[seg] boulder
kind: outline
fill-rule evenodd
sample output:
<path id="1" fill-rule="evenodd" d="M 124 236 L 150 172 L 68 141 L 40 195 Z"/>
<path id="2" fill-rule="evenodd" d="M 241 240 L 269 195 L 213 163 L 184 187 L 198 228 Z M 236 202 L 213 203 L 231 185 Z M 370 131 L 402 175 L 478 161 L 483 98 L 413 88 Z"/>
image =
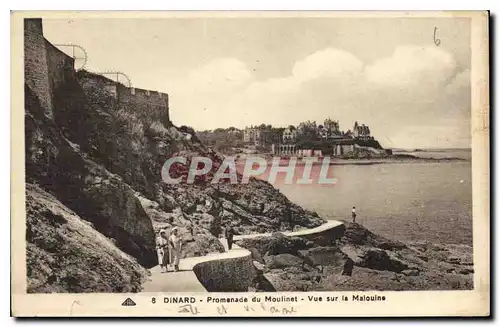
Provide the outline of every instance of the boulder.
<path id="1" fill-rule="evenodd" d="M 256 249 L 261 255 L 274 255 L 287 253 L 297 255 L 298 251 L 306 248 L 312 244 L 306 240 L 302 238 L 296 237 L 288 237 L 280 233 L 273 233 L 270 237 L 249 238 L 236 241 L 237 244 L 242 247 L 247 249 L 252 248 Z"/>
<path id="2" fill-rule="evenodd" d="M 408 268 L 408 265 L 391 256 L 384 250 L 373 248 L 368 250 L 362 255 L 361 259 L 360 266 L 378 270 L 385 270 L 397 272 L 400 272 Z"/>
<path id="3" fill-rule="evenodd" d="M 304 260 L 309 264 L 313 266 L 325 266 L 329 265 L 338 266 L 342 266 L 346 260 L 347 256 L 336 247 L 315 247 L 310 249 L 298 251 L 298 256 Z"/>
<path id="4" fill-rule="evenodd" d="M 192 257 L 203 256 L 209 253 L 221 253 L 225 252 L 224 247 L 218 239 L 209 233 L 205 232 L 204 234 L 196 234 L 190 237 L 188 235 L 182 236 L 184 234 L 180 234 L 183 240 L 182 255 L 183 258 Z"/>
<path id="5" fill-rule="evenodd" d="M 395 240 L 391 240 L 373 233 L 360 224 L 356 223 L 348 222 L 344 222 L 345 230 L 344 234 L 342 238 L 342 243 L 346 244 L 359 245 L 370 246 L 375 247 L 386 250 L 399 250 L 408 247 L 403 243 Z"/>
<path id="6" fill-rule="evenodd" d="M 266 266 L 270 268 L 271 269 L 279 268 L 283 268 L 291 266 L 302 266 L 304 262 L 301 258 L 298 257 L 291 254 L 285 253 L 283 254 L 265 256 L 264 259 Z"/>
<path id="7" fill-rule="evenodd" d="M 304 280 L 296 278 L 290 279 L 286 272 L 277 272 L 265 273 L 263 276 L 266 280 L 272 287 L 275 291 L 281 292 L 288 291 L 312 291 L 315 283 L 309 280 Z"/>
<path id="8" fill-rule="evenodd" d="M 253 264 L 256 271 L 258 275 L 263 274 L 263 273 L 266 269 L 266 267 L 261 263 L 257 261 L 253 261 Z"/>
<path id="9" fill-rule="evenodd" d="M 265 263 L 263 258 L 257 249 L 253 248 L 247 248 L 247 250 L 251 252 L 252 256 L 252 259 L 258 262 L 263 264 Z"/>

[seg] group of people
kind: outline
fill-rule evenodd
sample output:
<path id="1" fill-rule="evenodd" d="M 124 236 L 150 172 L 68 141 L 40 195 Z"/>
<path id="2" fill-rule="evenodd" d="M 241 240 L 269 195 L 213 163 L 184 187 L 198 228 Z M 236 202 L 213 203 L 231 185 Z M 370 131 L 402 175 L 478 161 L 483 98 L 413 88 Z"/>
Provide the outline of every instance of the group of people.
<path id="1" fill-rule="evenodd" d="M 158 233 L 156 240 L 156 250 L 159 264 L 162 272 L 169 272 L 169 266 L 173 266 L 173 271 L 178 271 L 181 253 L 182 244 L 182 240 L 179 234 L 179 228 L 168 225 L 161 229 Z"/>
<path id="2" fill-rule="evenodd" d="M 178 271 L 180 261 L 182 246 L 182 239 L 180 236 L 178 227 L 172 227 L 172 221 L 161 229 L 159 231 L 156 238 L 156 250 L 159 264 L 162 272 L 164 273 L 169 272 L 170 266 L 173 266 L 173 271 Z M 225 229 L 225 235 L 228 245 L 228 250 L 232 250 L 233 239 L 235 232 L 231 226 L 227 226 Z"/>
<path id="3" fill-rule="evenodd" d="M 172 227 L 172 219 L 169 224 L 158 231 L 156 239 L 156 249 L 158 258 L 158 262 L 163 273 L 169 271 L 169 266 L 173 266 L 173 271 L 178 271 L 182 247 L 182 239 L 179 234 L 179 231 L 177 227 Z M 232 250 L 233 239 L 236 231 L 230 226 L 226 226 L 224 235 L 227 241 L 228 246 L 228 250 Z M 353 222 L 356 220 L 356 208 L 353 206 L 351 211 Z"/>

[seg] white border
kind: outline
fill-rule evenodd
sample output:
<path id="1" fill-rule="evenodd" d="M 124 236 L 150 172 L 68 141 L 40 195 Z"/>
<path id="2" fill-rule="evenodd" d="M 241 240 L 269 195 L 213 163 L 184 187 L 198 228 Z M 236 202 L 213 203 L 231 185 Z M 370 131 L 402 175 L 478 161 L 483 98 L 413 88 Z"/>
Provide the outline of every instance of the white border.
<path id="1" fill-rule="evenodd" d="M 255 0 L 244 3 L 240 3 L 233 1 L 182 1 L 152 6 L 143 2 L 125 0 L 106 5 L 101 1 L 91 0 L 83 2 L 63 3 L 56 1 L 49 0 L 44 2 L 36 1 L 14 1 L 9 9 L 24 10 L 42 9 L 46 10 L 63 9 L 70 10 L 87 9 L 102 10 L 106 9 L 111 10 L 177 9 L 198 10 L 232 9 L 245 10 L 285 9 L 320 10 L 331 9 L 342 10 L 388 10 L 392 9 L 405 10 L 451 10 L 461 9 L 476 10 L 491 9 L 493 13 L 497 12 L 499 1 L 488 1 L 478 0 L 474 1 L 458 0 L 454 1 L 424 0 L 412 3 L 394 0 L 390 1 L 379 0 L 375 2 L 368 0 L 363 1 L 355 0 L 344 2 L 329 3 L 315 0 L 301 1 L 291 0 L 287 1 Z M 10 112 L 4 108 L 10 108 L 9 97 L 10 78 L 9 74 L 10 68 L 9 51 L 1 51 L 6 74 L 4 75 L 1 100 L 4 104 L 0 119 L 1 124 L 0 131 L 3 135 L 0 139 L 0 145 L 5 153 L 10 153 Z M 1 167 L 3 171 L 0 198 L 4 210 L 10 214 L 10 189 L 9 185 L 10 175 L 10 162 L 5 155 L 1 163 Z M 6 19 L 2 20 L 2 37 L 7 49 L 10 45 L 10 24 L 7 15 L 7 10 L 3 10 Z M 2 238 L 4 243 L 2 248 L 5 253 L 4 258 L 8 258 L 10 245 L 7 240 L 10 241 L 8 219 L 2 219 L 4 234 Z M 4 295 L 9 292 L 10 284 L 9 269 L 1 269 Z M 10 299 L 4 296 L 4 308 L 10 307 Z M 96 326 L 103 322 L 85 322 Z M 424 321 L 426 325 L 433 324 L 437 322 Z M 285 322 L 258 322 L 272 324 Z M 8 324 L 13 323 L 12 318 L 8 322 L 2 321 Z M 379 321 L 374 323 L 382 324 L 386 322 Z M 491 92 L 497 91 L 498 86 Z M 452 321 L 448 323 L 456 323 Z"/>

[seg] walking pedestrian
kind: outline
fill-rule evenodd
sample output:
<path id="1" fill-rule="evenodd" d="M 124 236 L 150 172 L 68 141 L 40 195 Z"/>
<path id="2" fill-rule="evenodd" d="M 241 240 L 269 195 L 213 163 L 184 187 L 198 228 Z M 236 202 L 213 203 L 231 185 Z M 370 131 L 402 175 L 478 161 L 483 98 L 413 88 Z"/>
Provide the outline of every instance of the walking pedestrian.
<path id="1" fill-rule="evenodd" d="M 165 264 L 164 262 L 167 273 L 172 262 L 171 255 L 169 240 L 173 226 L 173 217 L 169 217 L 168 221 L 169 222 L 165 224 L 163 228 L 164 232 L 163 236 L 167 243 L 167 245 L 165 253 Z"/>
<path id="2" fill-rule="evenodd" d="M 180 258 L 182 245 L 182 240 L 181 238 L 178 234 L 178 229 L 179 228 L 175 227 L 171 230 L 171 234 L 169 238 L 170 251 L 171 255 L 171 262 L 174 266 L 174 271 L 178 271 L 179 269 Z"/>
<path id="3" fill-rule="evenodd" d="M 168 272 L 168 256 L 169 258 L 168 242 L 166 236 L 166 234 L 164 230 L 160 230 L 156 239 L 156 248 L 158 263 L 160 267 L 162 273 L 167 272 Z"/>
<path id="4" fill-rule="evenodd" d="M 227 242 L 228 246 L 228 250 L 231 250 L 233 241 L 234 231 L 232 227 L 231 226 L 227 226 L 225 230 L 225 235 Z"/>

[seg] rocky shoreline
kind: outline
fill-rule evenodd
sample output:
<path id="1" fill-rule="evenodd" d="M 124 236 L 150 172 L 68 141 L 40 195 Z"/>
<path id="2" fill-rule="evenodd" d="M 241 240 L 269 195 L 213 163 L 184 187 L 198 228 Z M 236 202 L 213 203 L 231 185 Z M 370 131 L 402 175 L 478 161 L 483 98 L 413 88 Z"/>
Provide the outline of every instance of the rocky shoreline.
<path id="1" fill-rule="evenodd" d="M 472 247 L 463 245 L 440 245 L 423 242 L 404 243 L 387 239 L 371 232 L 360 224 L 345 222 L 345 234 L 327 247 L 323 242 L 308 241 L 298 237 L 287 237 L 280 233 L 276 233 L 269 237 L 239 240 L 237 244 L 249 250 L 252 254 L 253 263 L 257 274 L 251 291 L 357 291 L 378 290 L 382 291 L 413 290 L 440 290 L 473 289 L 473 274 Z"/>
<path id="2" fill-rule="evenodd" d="M 456 157 L 436 158 L 431 157 L 427 158 L 419 157 L 411 155 L 401 155 L 397 154 L 397 155 L 386 156 L 378 158 L 377 157 L 367 158 L 338 158 L 332 157 L 330 160 L 329 165 L 362 165 L 385 164 L 417 163 L 430 163 L 453 162 L 470 162 L 471 160 Z M 236 162 L 238 164 L 244 164 L 245 158 L 260 157 L 259 155 L 250 155 L 246 156 L 239 156 Z M 269 155 L 265 155 L 261 158 L 265 158 L 268 165 L 273 162 L 273 156 Z M 305 165 L 305 162 L 298 158 L 296 165 L 298 166 Z M 312 163 L 312 165 L 321 165 L 322 163 L 321 159 L 318 160 L 320 161 Z M 284 164 L 289 160 L 283 157 L 281 160 Z"/>
<path id="3" fill-rule="evenodd" d="M 27 232 L 28 292 L 138 292 L 147 274 L 147 269 L 157 265 L 154 244 L 155 231 L 171 220 L 178 227 L 185 242 L 183 257 L 202 256 L 208 253 L 225 251 L 218 240 L 225 226 L 231 226 L 240 234 L 289 231 L 320 226 L 325 220 L 293 203 L 269 183 L 253 178 L 246 185 L 222 183 L 215 185 L 204 179 L 191 184 L 167 184 L 161 180 L 161 169 L 166 159 L 178 155 L 186 157 L 207 156 L 219 165 L 223 157 L 198 142 L 196 136 L 178 128 L 168 121 L 161 121 L 132 107 L 118 107 L 112 93 L 108 92 L 102 78 L 79 72 L 79 79 L 68 80 L 54 95 L 53 120 L 45 114 L 37 95 L 25 84 L 25 133 Z M 347 224 L 346 234 L 338 243 L 326 245 L 276 234 L 264 241 L 242 241 L 254 256 L 254 263 L 260 277 L 255 283 L 255 290 L 288 290 L 391 289 L 450 289 L 470 287 L 472 272 L 467 256 L 452 258 L 448 253 L 468 252 L 466 248 L 443 248 L 424 244 L 406 245 L 384 239 L 371 233 L 359 225 Z M 347 257 L 354 262 L 351 277 L 343 273 Z"/>

